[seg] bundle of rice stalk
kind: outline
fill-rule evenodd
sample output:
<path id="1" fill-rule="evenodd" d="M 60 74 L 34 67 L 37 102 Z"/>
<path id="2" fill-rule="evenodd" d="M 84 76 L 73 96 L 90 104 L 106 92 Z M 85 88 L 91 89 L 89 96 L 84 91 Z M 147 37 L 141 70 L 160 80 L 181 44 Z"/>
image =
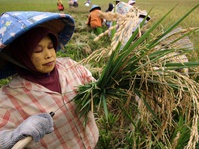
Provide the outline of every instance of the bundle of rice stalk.
<path id="1" fill-rule="evenodd" d="M 110 47 L 104 48 L 97 50 L 96 50 L 92 53 L 91 53 L 89 57 L 80 61 L 79 63 L 85 64 L 91 61 L 92 60 L 99 62 L 99 61 L 103 56 L 103 58 L 108 57 L 111 55 L 112 51 L 114 51 L 119 43 L 120 42 L 124 45 L 125 42 L 131 37 L 132 31 L 134 28 L 139 27 L 139 15 L 141 11 L 136 7 L 132 7 L 127 14 L 123 15 L 117 13 L 111 12 L 99 12 L 99 16 L 107 21 L 112 21 L 113 26 L 112 26 L 107 30 L 99 35 L 93 40 L 96 41 L 97 41 L 106 35 L 111 33 L 112 31 L 117 29 L 117 31 L 112 38 Z M 141 28 L 143 25 L 143 23 L 141 23 L 140 26 Z M 139 29 L 139 37 L 140 35 L 141 34 Z"/>
<path id="2" fill-rule="evenodd" d="M 134 32 L 129 40 L 120 52 L 121 44 L 120 42 L 112 53 L 100 77 L 97 81 L 83 86 L 79 86 L 78 93 L 73 99 L 77 107 L 77 111 L 81 117 L 85 118 L 85 123 L 87 120 L 87 115 L 90 110 L 92 110 L 103 107 L 104 113 L 108 123 L 108 106 L 107 104 L 109 100 L 114 100 L 116 103 L 122 100 L 128 100 L 131 95 L 138 96 L 138 107 L 140 120 L 144 121 L 148 126 L 144 128 L 150 130 L 146 132 L 151 134 L 147 136 L 155 136 L 155 140 L 157 143 L 160 138 L 165 144 L 172 144 L 169 142 L 171 135 L 169 131 L 176 129 L 174 128 L 176 121 L 173 119 L 176 113 L 181 113 L 189 123 L 191 128 L 189 139 L 186 146 L 188 148 L 195 148 L 199 138 L 198 131 L 197 132 L 198 125 L 199 103 L 198 99 L 199 95 L 199 84 L 190 78 L 175 70 L 199 66 L 199 62 L 193 62 L 175 63 L 168 60 L 171 56 L 168 55 L 179 50 L 182 51 L 188 51 L 182 48 L 179 49 L 170 47 L 170 42 L 165 47 L 161 44 L 161 49 L 158 48 L 161 40 L 180 24 L 187 16 L 199 6 L 198 4 L 172 25 L 162 34 L 150 40 L 146 40 L 152 32 L 169 14 L 174 8 L 171 10 L 143 34 L 140 38 L 136 38 L 140 29 L 138 29 Z M 180 40 L 183 35 L 173 40 L 172 44 Z M 174 136 L 173 142 L 180 138 Z M 198 28 L 189 31 L 192 32 L 198 30 Z M 124 112 L 126 109 L 121 107 Z"/>
<path id="3" fill-rule="evenodd" d="M 112 23 L 116 25 L 114 25 L 108 29 L 108 30 L 103 33 L 102 33 L 93 40 L 96 41 L 103 37 L 104 35 L 109 34 L 112 30 L 116 30 L 117 28 L 117 33 L 116 31 L 112 39 L 111 45 L 111 49 L 108 55 L 111 55 L 112 51 L 114 51 L 115 50 L 117 45 L 118 45 L 120 41 L 123 46 L 128 40 L 131 36 L 134 29 L 138 27 L 139 29 L 139 25 L 142 26 L 143 26 L 144 22 L 140 24 L 139 20 L 139 16 L 141 12 L 137 7 L 132 7 L 127 14 L 123 15 L 117 13 L 109 12 L 100 12 L 99 15 L 102 19 L 104 19 L 108 21 L 116 22 L 118 23 Z M 140 31 L 139 33 L 139 37 L 141 35 Z"/>

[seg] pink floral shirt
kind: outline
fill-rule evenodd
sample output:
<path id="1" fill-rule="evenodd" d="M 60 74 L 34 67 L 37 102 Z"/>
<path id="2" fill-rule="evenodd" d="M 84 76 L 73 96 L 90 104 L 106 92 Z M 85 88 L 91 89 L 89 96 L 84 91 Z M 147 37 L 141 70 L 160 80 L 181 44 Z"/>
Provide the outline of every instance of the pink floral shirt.
<path id="1" fill-rule="evenodd" d="M 75 112 L 75 106 L 73 102 L 69 102 L 76 94 L 75 89 L 80 85 L 85 84 L 91 81 L 94 81 L 94 79 L 89 71 L 82 66 L 76 64 L 76 62 L 68 58 L 57 58 L 57 67 L 59 72 L 60 84 L 62 89 L 61 94 L 50 90 L 42 86 L 28 81 L 18 76 L 15 77 L 9 84 L 5 86 L 0 89 L 0 130 L 10 129 L 8 130 L 14 129 L 28 117 L 34 114 L 46 112 L 49 113 L 52 111 L 56 111 L 53 118 L 54 122 L 54 131 L 51 133 L 46 135 L 39 143 L 34 143 L 33 140 L 29 146 L 31 148 L 43 149 L 41 148 L 56 149 L 93 149 L 98 141 L 99 134 L 98 129 L 96 125 L 93 113 L 90 112 L 88 116 L 89 118 L 85 128 L 83 124 L 83 121 L 79 119 L 77 114 Z"/>

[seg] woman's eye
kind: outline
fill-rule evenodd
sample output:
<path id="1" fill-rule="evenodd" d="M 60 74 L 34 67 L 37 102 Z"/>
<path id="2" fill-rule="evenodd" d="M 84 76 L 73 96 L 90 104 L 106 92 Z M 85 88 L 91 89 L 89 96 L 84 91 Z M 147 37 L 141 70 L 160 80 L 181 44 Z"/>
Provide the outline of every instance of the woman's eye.
<path id="1" fill-rule="evenodd" d="M 50 49 L 54 48 L 53 43 L 51 43 L 48 45 L 48 49 Z"/>
<path id="2" fill-rule="evenodd" d="M 38 46 L 34 49 L 34 53 L 39 53 L 43 51 L 43 50 L 42 46 Z"/>

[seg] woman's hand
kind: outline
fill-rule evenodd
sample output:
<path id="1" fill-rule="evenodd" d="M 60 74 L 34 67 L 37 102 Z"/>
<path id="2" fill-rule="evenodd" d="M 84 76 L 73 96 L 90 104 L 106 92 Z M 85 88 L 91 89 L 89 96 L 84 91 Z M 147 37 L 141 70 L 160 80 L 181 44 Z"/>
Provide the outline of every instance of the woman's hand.
<path id="1" fill-rule="evenodd" d="M 20 140 L 23 139 L 28 136 L 32 136 L 33 140 L 36 142 L 40 141 L 45 135 L 51 133 L 54 129 L 53 124 L 53 120 L 50 114 L 46 113 L 42 113 L 38 114 L 31 116 L 28 118 L 18 126 L 15 130 L 11 131 L 7 130 L 0 131 L 0 148 L 11 148 L 16 143 Z"/>

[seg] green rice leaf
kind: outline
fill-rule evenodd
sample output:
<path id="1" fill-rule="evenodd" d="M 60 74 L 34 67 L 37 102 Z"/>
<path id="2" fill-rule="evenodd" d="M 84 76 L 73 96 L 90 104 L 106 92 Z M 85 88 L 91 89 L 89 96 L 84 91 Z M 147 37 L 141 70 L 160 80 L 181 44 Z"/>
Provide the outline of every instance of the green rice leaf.
<path id="1" fill-rule="evenodd" d="M 108 122 L 108 110 L 105 96 L 103 95 L 101 95 L 101 99 L 103 103 L 103 105 L 105 116 Z"/>

